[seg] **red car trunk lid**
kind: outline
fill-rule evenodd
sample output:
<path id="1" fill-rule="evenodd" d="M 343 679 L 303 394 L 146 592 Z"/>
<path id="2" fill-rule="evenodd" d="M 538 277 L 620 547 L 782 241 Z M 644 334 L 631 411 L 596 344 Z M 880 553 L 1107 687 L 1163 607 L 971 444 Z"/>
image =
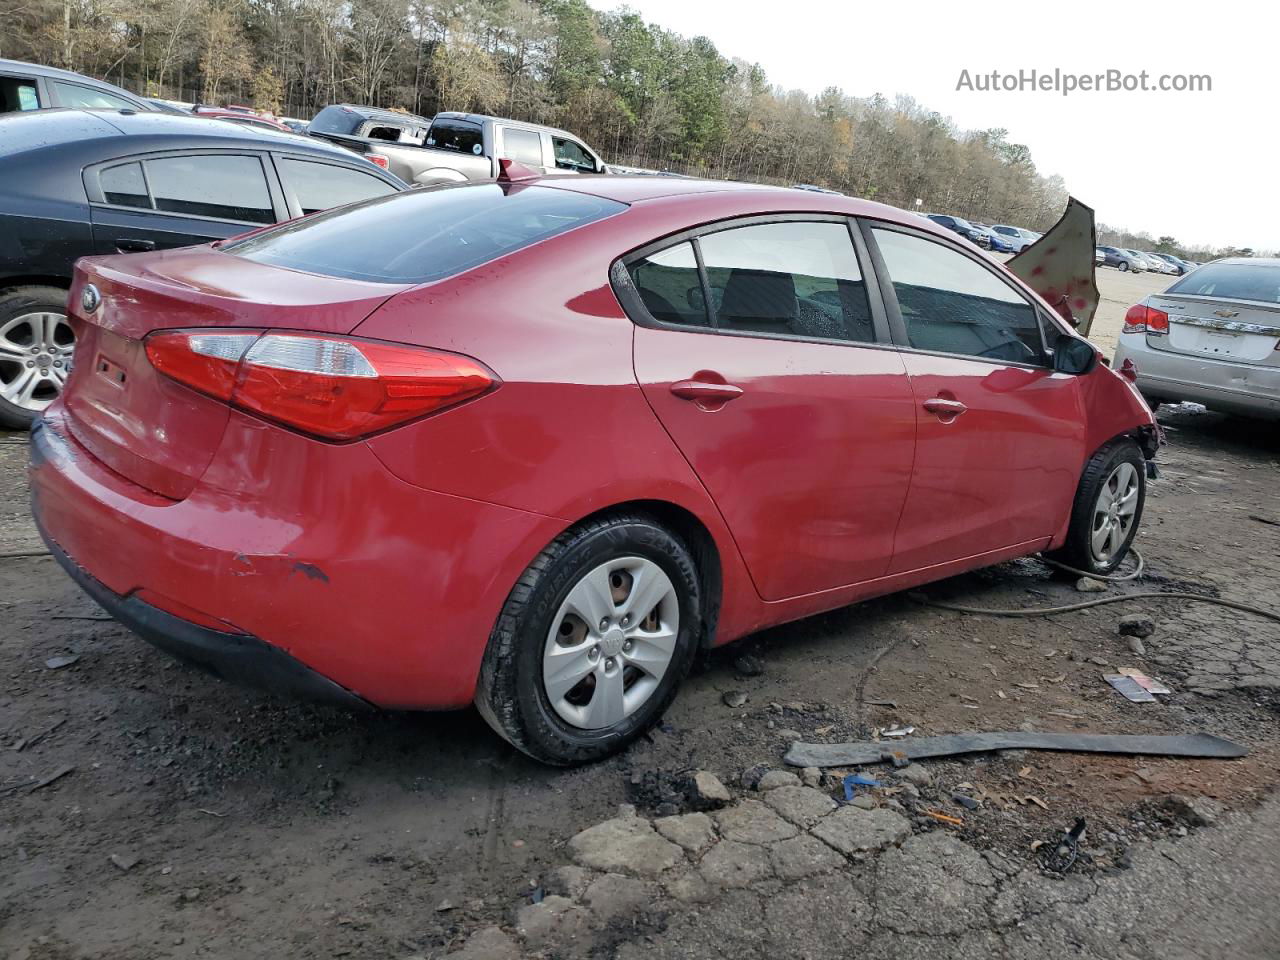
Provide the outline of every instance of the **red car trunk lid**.
<path id="1" fill-rule="evenodd" d="M 205 247 L 148 254 L 92 258 L 78 262 L 68 304 L 77 333 L 75 364 L 62 399 L 71 433 L 98 459 L 121 476 L 175 501 L 189 494 L 217 451 L 231 410 L 227 405 L 197 393 L 157 373 L 147 357 L 142 339 L 160 329 L 227 327 L 348 333 L 388 298 L 408 287 L 305 274 L 246 260 Z M 83 310 L 82 294 L 89 283 L 97 289 L 101 304 L 91 312 Z"/>

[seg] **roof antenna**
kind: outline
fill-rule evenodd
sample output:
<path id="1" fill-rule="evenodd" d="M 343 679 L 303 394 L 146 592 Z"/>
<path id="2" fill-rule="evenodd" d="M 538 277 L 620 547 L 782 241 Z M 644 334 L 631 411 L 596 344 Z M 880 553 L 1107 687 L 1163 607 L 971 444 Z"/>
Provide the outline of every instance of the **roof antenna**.
<path id="1" fill-rule="evenodd" d="M 536 180 L 540 174 L 515 160 L 508 158 L 499 158 L 498 163 L 500 168 L 496 180 L 503 183 Z"/>

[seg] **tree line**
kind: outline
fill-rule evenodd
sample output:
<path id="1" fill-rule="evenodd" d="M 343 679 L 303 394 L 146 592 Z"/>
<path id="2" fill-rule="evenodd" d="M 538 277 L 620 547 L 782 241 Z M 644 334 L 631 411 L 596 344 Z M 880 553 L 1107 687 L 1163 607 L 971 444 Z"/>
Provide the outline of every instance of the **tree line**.
<path id="1" fill-rule="evenodd" d="M 1006 129 L 966 131 L 908 97 L 854 97 L 832 86 L 816 96 L 772 86 L 761 66 L 723 55 L 707 37 L 688 38 L 650 23 L 628 8 L 598 13 L 579 0 L 0 0 L 0 56 L 42 62 L 97 76 L 147 95 L 187 101 L 249 104 L 276 114 L 307 119 L 328 103 L 354 102 L 429 115 L 441 110 L 470 110 L 561 126 L 583 137 L 612 162 L 697 175 L 786 184 L 810 183 L 911 209 L 938 212 L 1044 230 L 1060 216 L 1068 195 L 1061 177 L 1040 175 L 1026 146 L 1009 141 Z M 1129 238 L 1144 249 L 1162 249 L 1152 237 L 1102 229 L 1100 235 Z M 1170 250 L 1193 259 L 1207 259 L 1215 252 L 1173 243 Z"/>

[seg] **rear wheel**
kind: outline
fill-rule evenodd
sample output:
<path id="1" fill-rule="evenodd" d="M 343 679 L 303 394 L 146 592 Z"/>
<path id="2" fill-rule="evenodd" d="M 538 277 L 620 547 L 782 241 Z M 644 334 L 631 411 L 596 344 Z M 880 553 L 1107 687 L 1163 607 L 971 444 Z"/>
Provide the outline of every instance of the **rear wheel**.
<path id="1" fill-rule="evenodd" d="M 586 523 L 563 533 L 534 560 L 510 594 L 487 647 L 477 687 L 476 704 L 486 721 L 502 736 L 527 755 L 554 766 L 587 763 L 616 753 L 658 721 L 691 666 L 702 627 L 702 599 L 696 567 L 687 546 L 676 536 L 644 515 L 624 515 Z"/>
<path id="2" fill-rule="evenodd" d="M 1128 263 L 1124 261 L 1120 261 L 1117 266 L 1121 272 L 1126 272 L 1130 269 Z"/>
<path id="3" fill-rule="evenodd" d="M 19 286 L 0 294 L 0 427 L 26 430 L 61 391 L 71 368 L 74 336 L 66 315 L 66 290 L 47 286 Z"/>
<path id="4" fill-rule="evenodd" d="M 1105 446 L 1094 455 L 1087 464 L 1077 491 L 1067 536 L 1063 546 L 1052 554 L 1053 558 L 1078 569 L 1104 575 L 1116 570 L 1127 554 L 1140 524 L 1145 501 L 1146 465 L 1140 449 L 1132 439 L 1123 438 Z"/>

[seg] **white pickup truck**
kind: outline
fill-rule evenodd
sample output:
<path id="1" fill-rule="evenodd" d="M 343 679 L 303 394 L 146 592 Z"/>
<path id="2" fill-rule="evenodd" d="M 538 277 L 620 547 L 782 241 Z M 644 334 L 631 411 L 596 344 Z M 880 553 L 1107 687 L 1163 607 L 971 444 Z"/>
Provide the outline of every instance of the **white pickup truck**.
<path id="1" fill-rule="evenodd" d="M 307 132 L 358 152 L 410 184 L 425 185 L 496 177 L 498 159 L 509 158 L 539 173 L 606 173 L 611 172 L 597 154 L 571 133 L 553 128 L 483 115 L 452 112 L 438 113 L 426 128 L 408 122 L 394 129 L 386 124 L 357 123 L 349 133 L 335 130 L 341 117 L 329 117 L 330 111 L 341 110 L 354 115 L 361 109 L 344 105 L 327 107 L 310 124 Z"/>

